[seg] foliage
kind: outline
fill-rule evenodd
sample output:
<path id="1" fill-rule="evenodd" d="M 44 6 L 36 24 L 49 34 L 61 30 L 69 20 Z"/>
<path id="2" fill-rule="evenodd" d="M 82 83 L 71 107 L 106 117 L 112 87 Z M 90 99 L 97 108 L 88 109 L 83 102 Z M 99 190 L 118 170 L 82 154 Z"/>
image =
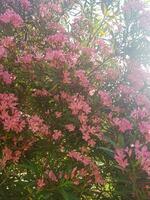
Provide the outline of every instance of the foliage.
<path id="1" fill-rule="evenodd" d="M 150 196 L 150 74 L 149 68 L 150 56 L 150 34 L 150 14 L 148 1 L 132 0 L 123 1 L 117 0 L 56 0 L 1 0 L 0 5 L 0 56 L 0 139 L 0 199 L 43 200 L 49 199 L 54 200 L 128 200 L 148 200 Z"/>

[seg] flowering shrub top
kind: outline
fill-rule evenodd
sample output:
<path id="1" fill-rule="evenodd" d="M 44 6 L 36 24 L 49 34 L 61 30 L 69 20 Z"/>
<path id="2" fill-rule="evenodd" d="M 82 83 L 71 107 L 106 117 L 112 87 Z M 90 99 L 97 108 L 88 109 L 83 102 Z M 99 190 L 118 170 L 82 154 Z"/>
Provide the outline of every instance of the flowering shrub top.
<path id="1" fill-rule="evenodd" d="M 0 43 L 0 124 L 1 130 L 0 139 L 1 143 L 0 148 L 1 185 L 0 198 L 5 199 L 85 199 L 123 199 L 148 200 L 149 196 L 150 160 L 150 100 L 149 89 L 150 83 L 148 34 L 150 22 L 146 19 L 148 15 L 147 4 L 139 1 L 126 1 L 123 6 L 119 1 L 103 1 L 99 3 L 95 1 L 90 1 L 60 0 L 56 1 L 2 0 L 2 8 L 0 15 L 0 28 L 2 29 Z M 80 9 L 79 14 L 72 15 L 72 13 Z"/>

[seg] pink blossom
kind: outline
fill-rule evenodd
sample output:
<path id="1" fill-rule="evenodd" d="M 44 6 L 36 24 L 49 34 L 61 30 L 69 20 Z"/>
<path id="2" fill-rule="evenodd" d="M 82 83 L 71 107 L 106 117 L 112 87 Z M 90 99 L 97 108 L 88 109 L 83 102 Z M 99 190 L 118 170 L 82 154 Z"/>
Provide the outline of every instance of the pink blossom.
<path id="1" fill-rule="evenodd" d="M 45 18 L 46 17 L 51 17 L 51 13 L 47 4 L 41 3 L 39 6 L 39 12 L 41 16 L 41 17 Z"/>
<path id="2" fill-rule="evenodd" d="M 13 158 L 11 159 L 15 162 L 18 162 L 21 156 L 21 151 L 18 150 L 13 153 Z"/>
<path id="3" fill-rule="evenodd" d="M 144 136 L 147 142 L 148 141 L 149 143 L 150 139 L 150 122 L 144 121 L 143 121 L 139 123 L 139 129 L 140 131 Z"/>
<path id="4" fill-rule="evenodd" d="M 77 115 L 80 111 L 82 111 L 86 114 L 89 114 L 91 112 L 91 108 L 86 101 L 85 101 L 83 96 L 80 95 L 76 95 L 72 97 L 69 104 L 69 108 L 71 109 L 73 115 Z"/>
<path id="5" fill-rule="evenodd" d="M 61 98 L 62 100 L 66 100 L 66 102 L 69 98 L 70 100 L 70 95 L 67 93 L 63 91 L 61 91 L 60 96 L 61 94 Z"/>
<path id="6" fill-rule="evenodd" d="M 0 46 L 0 59 L 4 58 L 5 56 L 6 58 L 7 53 L 6 49 L 2 46 Z"/>
<path id="7" fill-rule="evenodd" d="M 18 133 L 22 131 L 23 130 L 25 126 L 25 122 L 21 117 L 21 112 L 20 112 L 16 110 L 14 111 L 12 116 L 8 115 L 8 113 L 6 112 L 2 112 L 2 115 L 0 117 L 2 120 L 4 127 L 4 128 L 6 131 L 10 131 L 10 130 L 14 131 Z"/>
<path id="8" fill-rule="evenodd" d="M 52 136 L 53 139 L 55 140 L 59 140 L 62 136 L 62 132 L 59 130 L 54 130 L 54 132 Z"/>
<path id="9" fill-rule="evenodd" d="M 28 119 L 29 129 L 33 131 L 33 133 L 41 133 L 43 135 L 48 136 L 50 134 L 48 126 L 45 124 L 44 123 L 43 119 L 42 119 L 36 115 L 33 116 Z"/>
<path id="10" fill-rule="evenodd" d="M 105 71 L 105 75 L 108 80 L 116 80 L 118 78 L 119 72 L 117 69 L 109 68 Z"/>
<path id="11" fill-rule="evenodd" d="M 122 92 L 120 93 L 128 97 L 129 96 L 135 94 L 135 92 L 133 88 L 131 86 L 120 84 L 117 89 L 119 92 Z"/>
<path id="12" fill-rule="evenodd" d="M 64 71 L 63 74 L 63 83 L 66 84 L 70 84 L 71 82 L 70 73 L 68 71 Z"/>
<path id="13" fill-rule="evenodd" d="M 70 151 L 68 154 L 68 156 L 76 160 L 81 162 L 86 166 L 90 164 L 91 163 L 91 159 L 87 157 L 82 155 L 80 152 L 74 151 Z"/>
<path id="14" fill-rule="evenodd" d="M 78 60 L 79 56 L 78 54 L 71 52 L 67 52 L 65 55 L 66 63 L 68 66 L 68 68 L 71 68 L 75 67 L 76 64 Z"/>
<path id="15" fill-rule="evenodd" d="M 21 5 L 25 10 L 29 10 L 31 8 L 31 4 L 29 0 L 20 0 Z"/>
<path id="16" fill-rule="evenodd" d="M 72 170 L 71 175 L 71 179 L 72 179 L 76 176 L 77 172 L 77 167 L 74 167 Z"/>
<path id="17" fill-rule="evenodd" d="M 3 38 L 2 39 L 0 43 L 3 44 L 1 45 L 7 48 L 12 47 L 14 44 L 14 37 L 12 36 L 8 36 Z"/>
<path id="18" fill-rule="evenodd" d="M 128 165 L 128 161 L 126 157 L 126 155 L 123 148 L 122 150 L 121 148 L 119 149 L 119 148 L 115 150 L 115 156 L 114 157 L 119 166 L 123 169 L 125 169 Z"/>
<path id="19" fill-rule="evenodd" d="M 144 121 L 143 121 L 139 123 L 139 128 L 142 134 L 143 132 L 143 134 L 146 133 L 150 132 L 150 122 Z"/>
<path id="20" fill-rule="evenodd" d="M 22 131 L 25 126 L 25 122 L 22 118 L 22 113 L 19 111 L 18 110 L 16 106 L 17 106 L 17 98 L 13 95 L 15 94 L 0 94 L 0 118 L 4 126 L 4 128 L 6 131 L 10 131 L 11 130 L 17 132 L 17 133 Z"/>
<path id="21" fill-rule="evenodd" d="M 46 41 L 50 43 L 51 44 L 53 44 L 57 46 L 59 45 L 63 45 L 62 46 L 68 42 L 68 37 L 63 33 L 56 33 L 56 34 L 48 36 L 46 39 Z"/>
<path id="22" fill-rule="evenodd" d="M 75 126 L 72 124 L 66 124 L 65 127 L 69 132 L 73 132 L 75 130 Z"/>
<path id="23" fill-rule="evenodd" d="M 32 54 L 25 54 L 21 56 L 18 58 L 18 61 L 23 63 L 26 64 L 31 64 L 31 63 L 33 59 L 33 58 Z"/>
<path id="24" fill-rule="evenodd" d="M 98 184 L 104 184 L 104 181 L 102 177 L 99 169 L 97 165 L 92 163 L 92 174 L 94 175 L 95 179 L 95 183 Z"/>
<path id="25" fill-rule="evenodd" d="M 54 50 L 48 49 L 46 50 L 45 59 L 47 61 L 49 61 L 52 67 L 59 67 L 59 68 L 66 63 L 66 60 L 64 52 L 61 50 Z"/>
<path id="26" fill-rule="evenodd" d="M 103 105 L 109 107 L 113 106 L 112 105 L 112 101 L 111 97 L 109 93 L 105 91 L 99 91 L 98 94 L 99 94 Z"/>
<path id="27" fill-rule="evenodd" d="M 37 187 L 40 189 L 44 187 L 46 185 L 45 182 L 43 178 L 41 178 L 37 180 Z"/>
<path id="28" fill-rule="evenodd" d="M 62 13 L 62 9 L 60 4 L 52 3 L 49 4 L 51 9 L 57 13 L 60 14 Z"/>
<path id="29" fill-rule="evenodd" d="M 145 106 L 146 109 L 150 109 L 150 101 L 146 95 L 142 94 L 138 94 L 135 98 L 135 102 L 136 102 L 138 106 Z"/>
<path id="30" fill-rule="evenodd" d="M 0 69 L 0 79 L 2 79 L 4 83 L 9 85 L 10 84 L 12 83 L 13 79 L 13 75 L 11 74 L 7 71 L 6 71 L 1 68 Z"/>
<path id="31" fill-rule="evenodd" d="M 110 47 L 108 46 L 104 40 L 100 39 L 97 41 L 97 43 L 100 49 L 104 55 L 110 55 L 112 51 Z"/>
<path id="32" fill-rule="evenodd" d="M 114 118 L 113 121 L 114 124 L 119 127 L 119 130 L 124 133 L 127 131 L 132 130 L 132 124 L 125 118 L 119 118 L 121 119 L 117 118 Z"/>
<path id="33" fill-rule="evenodd" d="M 142 108 L 138 107 L 138 108 L 132 111 L 131 116 L 132 117 L 135 119 L 140 120 L 138 119 L 143 119 L 149 115 L 148 111 L 144 108 Z"/>
<path id="34" fill-rule="evenodd" d="M 135 148 L 136 159 L 139 161 L 142 168 L 149 176 L 150 174 L 150 152 L 145 144 L 143 147 L 140 147 L 140 145 L 137 146 L 137 144 Z"/>
<path id="35" fill-rule="evenodd" d="M 19 14 L 18 14 L 13 10 L 7 9 L 4 14 L 0 15 L 0 21 L 3 21 L 1 22 L 8 24 L 6 23 L 10 23 L 16 28 L 21 27 L 23 24 L 23 20 Z"/>
<path id="36" fill-rule="evenodd" d="M 88 140 L 88 145 L 92 147 L 93 147 L 97 144 L 96 143 L 93 139 L 89 139 L 91 140 Z"/>
<path id="37" fill-rule="evenodd" d="M 15 95 L 13 94 L 0 93 L 0 112 L 5 111 L 11 109 L 12 111 L 16 110 L 16 107 L 18 103 L 17 104 L 17 99 Z"/>
<path id="38" fill-rule="evenodd" d="M 52 30 L 54 30 L 61 33 L 65 33 L 66 31 L 64 27 L 59 23 L 54 22 L 50 22 L 49 24 L 48 22 L 48 28 Z"/>
<path id="39" fill-rule="evenodd" d="M 84 87 L 86 88 L 89 87 L 89 82 L 85 74 L 85 71 L 83 70 L 77 70 L 75 73 L 75 75 L 78 79 L 79 77 L 80 84 Z"/>
<path id="40" fill-rule="evenodd" d="M 50 172 L 48 174 L 49 179 L 54 182 L 57 182 L 58 180 L 56 176 L 52 170 L 50 170 Z"/>
<path id="41" fill-rule="evenodd" d="M 6 147 L 2 150 L 5 161 L 11 160 L 12 158 L 12 150 L 11 150 L 7 147 Z"/>
<path id="42" fill-rule="evenodd" d="M 88 116 L 86 114 L 82 113 L 78 115 L 78 118 L 81 124 L 86 124 L 87 122 Z"/>
<path id="43" fill-rule="evenodd" d="M 34 133 L 39 131 L 41 126 L 43 125 L 43 120 L 39 117 L 36 115 L 33 116 L 28 119 L 29 126 L 29 130 L 30 128 Z"/>
<path id="44" fill-rule="evenodd" d="M 3 155 L 2 159 L 0 159 L 0 163 L 2 167 L 6 167 L 5 166 L 7 162 L 8 161 L 12 160 L 12 153 L 13 153 L 11 149 L 10 149 L 6 146 L 5 146 L 2 151 Z"/>
<path id="45" fill-rule="evenodd" d="M 55 114 L 56 118 L 60 118 L 62 116 L 62 112 L 57 112 L 59 111 L 55 112 Z"/>
<path id="46" fill-rule="evenodd" d="M 78 161 L 82 160 L 81 159 L 81 154 L 78 152 L 74 151 L 70 151 L 68 154 L 68 156 L 77 160 Z"/>

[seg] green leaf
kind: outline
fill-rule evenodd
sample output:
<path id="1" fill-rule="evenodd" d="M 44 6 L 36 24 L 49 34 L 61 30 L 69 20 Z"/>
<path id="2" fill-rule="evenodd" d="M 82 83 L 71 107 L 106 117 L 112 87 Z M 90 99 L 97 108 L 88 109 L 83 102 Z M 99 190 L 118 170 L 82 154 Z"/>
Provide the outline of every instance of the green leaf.
<path id="1" fill-rule="evenodd" d="M 80 200 L 73 192 L 64 190 L 64 188 L 63 190 L 62 188 L 60 192 L 64 199 L 65 200 Z"/>
<path id="2" fill-rule="evenodd" d="M 106 154 L 113 158 L 114 153 L 113 150 L 110 149 L 105 147 L 98 147 L 97 149 L 103 150 Z"/>

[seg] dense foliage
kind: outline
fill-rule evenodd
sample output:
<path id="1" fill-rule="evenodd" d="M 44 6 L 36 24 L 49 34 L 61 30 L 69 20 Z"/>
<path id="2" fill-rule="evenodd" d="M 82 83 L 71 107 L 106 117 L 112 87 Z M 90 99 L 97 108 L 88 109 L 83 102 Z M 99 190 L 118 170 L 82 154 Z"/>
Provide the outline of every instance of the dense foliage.
<path id="1" fill-rule="evenodd" d="M 0 7 L 0 131 L 0 200 L 11 200 L 80 200 L 148 200 L 150 196 L 150 67 L 150 20 L 149 1 L 131 0 L 122 1 L 117 0 L 11 0 L 0 0 Z"/>

